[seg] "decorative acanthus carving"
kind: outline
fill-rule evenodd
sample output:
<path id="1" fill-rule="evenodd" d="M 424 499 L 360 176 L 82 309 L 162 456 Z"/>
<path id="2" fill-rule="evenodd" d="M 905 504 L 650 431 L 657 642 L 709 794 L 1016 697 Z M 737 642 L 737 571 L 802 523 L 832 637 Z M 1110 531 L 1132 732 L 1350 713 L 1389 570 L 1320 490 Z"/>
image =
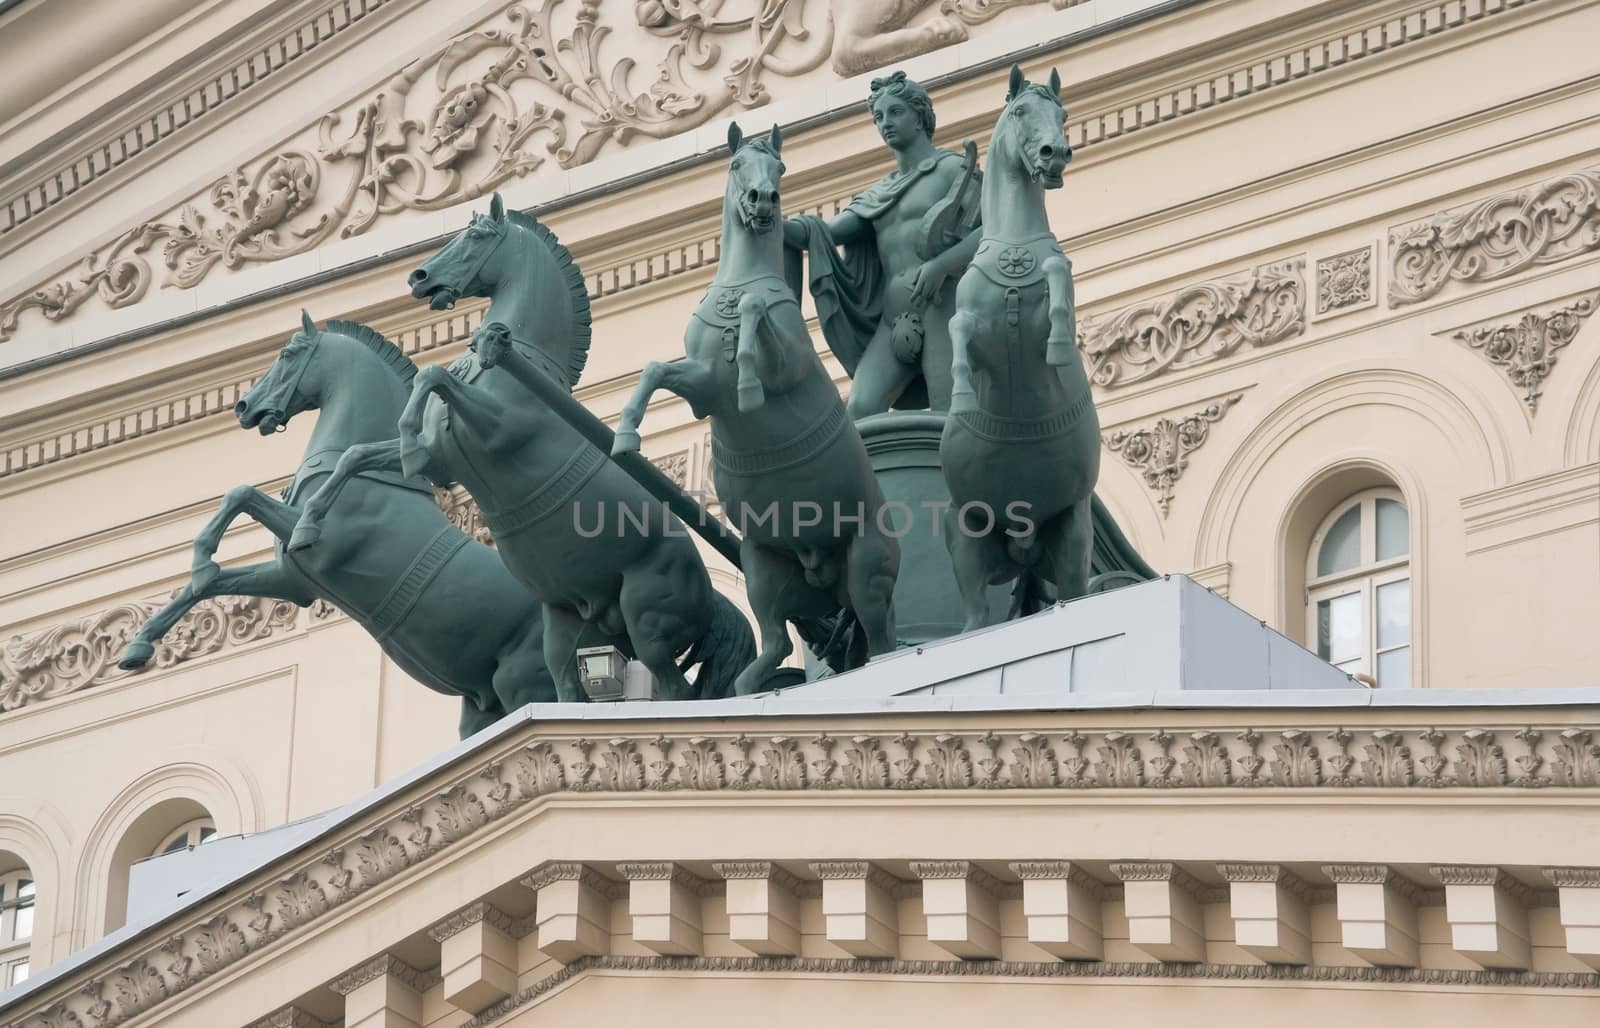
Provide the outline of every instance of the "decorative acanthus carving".
<path id="1" fill-rule="evenodd" d="M 1374 247 L 1367 246 L 1316 261 L 1316 277 L 1318 292 L 1317 314 L 1324 315 L 1341 309 L 1357 308 L 1371 304 L 1373 297 L 1372 272 Z"/>
<path id="2" fill-rule="evenodd" d="M 1209 437 L 1210 426 L 1220 420 L 1243 396 L 1239 394 L 1208 405 L 1179 419 L 1161 418 L 1147 428 L 1118 430 L 1106 436 L 1104 442 L 1108 449 L 1119 454 L 1128 466 L 1140 472 L 1147 486 L 1157 493 L 1159 506 L 1164 518 L 1169 512 L 1176 484 L 1188 466 L 1188 455 L 1203 445 Z"/>
<path id="3" fill-rule="evenodd" d="M 1133 305 L 1110 315 L 1080 319 L 1078 344 L 1088 360 L 1092 381 L 1103 387 L 1121 386 L 1224 358 L 1244 346 L 1264 347 L 1302 333 L 1305 327 L 1304 259 L 1296 258 L 1184 288 L 1171 296 Z"/>
<path id="4" fill-rule="evenodd" d="M 730 768 L 748 762 L 748 788 L 773 791 L 884 790 L 894 781 L 906 790 L 946 790 L 947 773 L 933 752 L 953 749 L 954 735 L 932 728 L 851 738 L 858 773 L 762 775 L 751 759 L 757 741 L 742 733 L 608 740 L 552 736 L 492 755 L 363 831 L 305 856 L 302 864 L 226 909 L 154 940 L 102 977 L 102 992 L 87 991 L 16 1019 L 27 1028 L 58 1023 L 112 1028 L 164 998 L 176 995 L 274 941 L 300 931 L 360 895 L 494 825 L 543 794 L 564 791 L 633 791 L 627 782 L 600 777 L 595 769 L 606 753 L 641 752 L 667 737 L 679 781 L 689 781 L 688 761 Z M 1343 788 L 1426 789 L 1443 783 L 1466 791 L 1583 788 L 1600 785 L 1600 756 L 1589 729 L 1500 725 L 1484 728 L 1294 727 L 1270 731 L 1216 727 L 1187 736 L 1182 762 L 1191 766 L 1163 775 L 1154 766 L 1168 751 L 1147 754 L 1135 743 L 1151 730 L 1031 728 L 973 735 L 997 766 L 993 788 L 1059 791 L 1107 788 L 1246 788 L 1300 792 Z M 915 895 L 921 883 L 901 881 L 865 859 L 811 864 L 816 878 L 866 878 L 897 895 Z M 844 740 L 797 734 L 770 737 L 784 767 L 794 760 L 815 768 Z M 1382 865 L 1332 865 L 1322 869 L 1332 880 L 1387 883 L 1427 903 L 1435 897 Z M 1323 773 L 1277 771 L 1256 751 L 1305 753 L 1309 739 L 1325 739 L 1338 749 L 1321 757 Z M 434 926 L 437 939 L 486 918 L 515 935 L 526 926 L 484 903 L 474 903 Z M 1118 877 L 1181 875 L 1175 864 L 1143 862 L 1117 865 Z M 1078 873 L 1064 863 L 1022 862 L 1012 869 L 1021 877 Z M 585 873 L 578 864 L 563 864 L 537 869 L 530 881 L 543 874 Z M 1057 755 L 1055 777 L 1037 771 L 1046 749 Z M 1411 750 L 1430 752 L 1430 770 L 1419 776 Z M 891 772 L 880 738 L 894 747 L 901 770 Z M 683 869 L 664 863 L 637 872 L 675 875 Z M 718 874 L 755 872 L 753 865 L 719 866 Z M 626 885 L 606 882 L 607 895 L 619 895 Z M 1515 777 L 1501 768 L 1505 766 L 1535 769 Z M 1168 973 L 1172 965 L 1151 965 L 1144 973 Z M 1219 891 L 1197 884 L 1200 896 L 1215 898 Z M 496 796 L 480 809 L 469 796 Z"/>
<path id="5" fill-rule="evenodd" d="M 1566 174 L 1532 186 L 1440 212 L 1426 219 L 1390 229 L 1390 269 L 1389 298 L 1392 305 L 1415 303 L 1439 293 L 1449 281 L 1486 282 L 1512 275 L 1531 267 L 1559 262 L 1600 247 L 1600 167 Z"/>
<path id="6" fill-rule="evenodd" d="M 132 602 L 29 635 L 12 636 L 0 644 L 0 711 L 8 711 L 142 673 L 118 668 L 117 659 L 140 626 L 167 602 L 161 599 Z M 235 646 L 294 630 L 299 624 L 299 611 L 293 602 L 245 596 L 228 596 L 202 601 L 157 644 L 153 665 L 163 669 Z"/>
<path id="7" fill-rule="evenodd" d="M 518 927 L 517 920 L 489 903 L 478 901 L 464 907 L 428 928 L 427 933 L 435 942 L 442 942 L 476 924 L 485 922 L 510 935 L 516 935 Z"/>
<path id="8" fill-rule="evenodd" d="M 1471 348 L 1479 350 L 1488 361 L 1502 369 L 1512 384 L 1522 392 L 1522 398 L 1531 413 L 1536 411 L 1543 383 L 1550 374 L 1556 361 L 1556 353 L 1572 341 L 1600 302 L 1600 291 L 1595 291 L 1565 306 L 1541 313 L 1529 312 L 1516 321 L 1458 331 L 1453 337 Z"/>

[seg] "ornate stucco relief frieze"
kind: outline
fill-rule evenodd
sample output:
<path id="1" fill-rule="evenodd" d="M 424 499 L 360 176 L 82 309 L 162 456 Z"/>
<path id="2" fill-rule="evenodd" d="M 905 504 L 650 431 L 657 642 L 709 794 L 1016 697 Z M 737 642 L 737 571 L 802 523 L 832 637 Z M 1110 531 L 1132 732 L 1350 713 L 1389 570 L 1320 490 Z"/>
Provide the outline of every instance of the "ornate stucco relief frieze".
<path id="1" fill-rule="evenodd" d="M 1496 724 L 1480 728 L 1340 727 L 1308 722 L 1302 727 L 1262 731 L 1247 727 L 1196 731 L 1181 739 L 1163 730 L 1029 730 L 960 735 L 935 727 L 833 735 L 696 734 L 691 726 L 677 733 L 610 737 L 532 737 L 518 749 L 494 753 L 375 824 L 365 825 L 229 906 L 173 930 L 97 978 L 100 988 L 71 994 L 44 1007 L 16 1012 L 19 1028 L 70 1024 L 72 1018 L 103 1028 L 119 1025 L 326 915 L 367 891 L 491 826 L 542 795 L 554 793 L 641 793 L 664 790 L 805 792 L 979 789 L 1079 790 L 1201 788 L 1251 790 L 1427 789 L 1480 790 L 1600 787 L 1600 749 L 1590 728 Z M 834 862 L 827 874 L 871 874 L 873 867 Z M 643 757 L 647 774 L 606 773 Z M 1585 972 L 1560 981 L 1593 988 L 1600 978 Z M 950 776 L 952 759 L 970 757 L 970 773 Z M 1302 972 L 1335 975 L 1357 969 L 1318 967 Z M 1167 974 L 1168 965 L 1145 964 L 1139 974 Z M 712 762 L 727 773 L 708 776 L 703 771 Z M 1517 976 L 1505 984 L 1533 984 L 1535 980 Z"/>
<path id="2" fill-rule="evenodd" d="M 1481 353 L 1484 358 L 1502 370 L 1511 383 L 1519 392 L 1530 413 L 1536 413 L 1543 384 L 1553 370 L 1559 351 L 1571 343 L 1600 302 L 1600 291 L 1594 291 L 1569 304 L 1540 312 L 1528 312 L 1515 321 L 1481 326 L 1455 332 L 1453 338 Z M 1600 224 L 1595 232 L 1600 238 Z"/>
<path id="3" fill-rule="evenodd" d="M 7 711 L 139 674 L 118 668 L 116 661 L 141 624 L 165 604 L 166 598 L 133 602 L 31 634 L 10 636 L 0 646 L 0 711 Z M 202 601 L 157 644 L 154 666 L 164 668 L 220 652 L 232 647 L 294 631 L 300 624 L 300 612 L 293 602 L 244 596 L 228 596 Z"/>
<path id="4" fill-rule="evenodd" d="M 1317 314 L 1323 316 L 1338 312 L 1358 310 L 1372 305 L 1375 301 L 1375 289 L 1373 283 L 1374 249 L 1371 245 L 1316 260 Z"/>
<path id="5" fill-rule="evenodd" d="M 1147 427 L 1135 429 L 1120 429 L 1104 437 L 1107 449 L 1119 454 L 1128 466 L 1140 472 L 1147 486 L 1157 494 L 1157 501 L 1163 517 L 1168 516 L 1176 484 L 1188 466 L 1188 455 L 1201 447 L 1209 438 L 1210 426 L 1220 420 L 1242 397 L 1240 393 L 1206 406 L 1177 419 L 1164 417 Z"/>
<path id="6" fill-rule="evenodd" d="M 869 4 L 835 0 L 826 12 L 820 0 L 775 0 L 764 5 L 757 35 L 746 17 L 704 16 L 699 6 L 646 0 L 618 15 L 607 0 L 587 0 L 560 10 L 576 12 L 571 28 L 539 43 L 542 57 L 524 69 L 502 68 L 498 60 L 518 61 L 514 36 L 533 18 L 512 23 L 509 8 L 492 27 L 458 37 L 427 61 L 415 62 L 361 100 L 329 113 L 316 133 L 248 160 L 210 190 L 80 258 L 73 273 L 59 272 L 37 287 L 0 301 L 0 342 L 14 334 L 20 313 L 35 307 L 46 320 L 65 319 L 93 297 L 115 309 L 139 302 L 158 276 L 150 263 L 159 247 L 169 288 L 189 288 L 218 267 L 235 267 L 301 252 L 334 235 L 358 235 L 380 218 L 455 203 L 512 175 L 537 173 L 541 163 L 580 163 L 601 147 L 678 134 L 729 108 L 766 102 L 765 86 L 800 75 L 846 45 Z M 1403 43 L 1455 31 L 1516 9 L 1506 4 L 1463 18 L 1457 0 L 1436 0 L 1397 20 L 1388 17 L 1242 64 L 1210 72 L 1175 88 L 1097 108 L 1090 97 L 1065 129 L 1075 152 L 1348 66 Z M 589 275 L 593 295 L 608 295 L 716 262 L 717 240 L 710 238 L 635 257 Z M 637 97 L 611 76 L 635 67 L 602 42 L 612 28 L 652 36 L 659 79 Z M 963 30 L 1013 8 L 1033 6 L 1037 0 L 948 0 L 940 17 Z M 918 47 L 884 63 L 953 42 L 919 22 L 910 32 Z M 439 71 L 473 45 L 480 48 L 440 78 Z M 859 36 L 873 46 L 885 36 Z M 581 33 L 577 15 L 590 19 Z M 521 148 L 505 149 L 514 136 Z"/>
<path id="7" fill-rule="evenodd" d="M 1297 258 L 1186 287 L 1163 298 L 1137 303 L 1111 314 L 1080 319 L 1078 345 L 1088 360 L 1092 382 L 1102 387 L 1117 387 L 1218 360 L 1246 347 L 1263 347 L 1303 333 L 1305 326 L 1304 260 Z"/>
<path id="8" fill-rule="evenodd" d="M 1536 266 L 1555 263 L 1600 248 L 1600 171 L 1600 167 L 1575 171 L 1519 190 L 1506 192 L 1389 229 L 1389 300 L 1392 305 L 1416 303 L 1438 294 L 1450 281 L 1485 282 L 1509 276 Z"/>

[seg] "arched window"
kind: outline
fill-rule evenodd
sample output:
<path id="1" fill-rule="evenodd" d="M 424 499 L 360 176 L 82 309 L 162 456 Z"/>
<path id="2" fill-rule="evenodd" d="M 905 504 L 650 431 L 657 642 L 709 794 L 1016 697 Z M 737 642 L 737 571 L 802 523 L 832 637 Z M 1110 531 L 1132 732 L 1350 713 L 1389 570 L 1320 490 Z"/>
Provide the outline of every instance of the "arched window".
<path id="1" fill-rule="evenodd" d="M 1390 487 L 1364 491 L 1335 506 L 1313 535 L 1306 566 L 1308 640 L 1319 656 L 1351 674 L 1375 681 L 1380 688 L 1403 688 L 1411 686 L 1411 582 L 1409 513 L 1399 493 Z"/>
<path id="2" fill-rule="evenodd" d="M 30 870 L 23 868 L 0 875 L 0 990 L 24 981 L 28 977 L 30 968 L 29 945 L 33 933 L 35 904 L 35 885 Z"/>
<path id="3" fill-rule="evenodd" d="M 155 850 L 151 856 L 159 856 L 195 847 L 211 839 L 216 833 L 215 823 L 208 816 L 191 820 L 180 826 L 166 836 Z"/>

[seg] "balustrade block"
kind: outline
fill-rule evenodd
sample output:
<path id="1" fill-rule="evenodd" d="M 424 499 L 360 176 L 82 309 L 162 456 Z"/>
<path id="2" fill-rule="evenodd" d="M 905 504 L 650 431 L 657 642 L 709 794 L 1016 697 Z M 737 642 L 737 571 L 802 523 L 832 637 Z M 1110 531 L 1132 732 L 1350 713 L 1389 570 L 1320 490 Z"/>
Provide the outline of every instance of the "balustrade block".
<path id="1" fill-rule="evenodd" d="M 1446 916 L 1451 928 L 1452 946 L 1461 955 L 1487 969 L 1527 970 L 1531 963 L 1531 947 L 1526 902 L 1530 890 L 1520 882 L 1507 876 L 1496 867 L 1474 866 L 1431 867 L 1432 872 L 1445 886 Z"/>
<path id="2" fill-rule="evenodd" d="M 671 862 L 621 864 L 618 869 L 629 882 L 629 911 L 634 941 L 662 955 L 693 956 L 701 955 L 703 950 L 701 899 L 707 892 L 709 883 Z"/>
<path id="3" fill-rule="evenodd" d="M 1068 960 L 1103 960 L 1102 903 L 1107 890 L 1102 884 L 1065 861 L 1013 862 L 1009 868 L 1022 879 L 1023 911 L 1027 923 L 1028 941 L 1051 955 Z"/>
<path id="4" fill-rule="evenodd" d="M 552 862 L 541 866 L 521 882 L 536 892 L 535 916 L 538 948 L 555 960 L 568 964 L 581 957 L 607 955 L 611 947 L 610 905 L 624 890 L 621 885 L 576 862 Z"/>
<path id="5" fill-rule="evenodd" d="M 1157 960 L 1176 962 L 1204 962 L 1205 956 L 1203 913 L 1199 896 L 1205 888 L 1181 869 L 1168 862 L 1124 862 L 1111 865 L 1111 869 L 1124 883 L 1124 903 L 1130 936 L 1129 943 Z"/>
<path id="6" fill-rule="evenodd" d="M 486 903 L 480 902 L 467 907 L 429 929 L 429 936 L 440 943 L 444 999 L 451 1005 L 474 1014 L 516 992 L 517 948 L 513 933 L 515 925 L 510 916 Z"/>
<path id="7" fill-rule="evenodd" d="M 800 954 L 800 895 L 806 885 L 769 861 L 716 863 L 712 868 L 725 879 L 727 911 L 730 941 L 754 954 L 764 956 L 792 956 Z"/>
<path id="8" fill-rule="evenodd" d="M 1335 882 L 1337 915 L 1341 928 L 1341 944 L 1355 956 L 1376 966 L 1417 967 L 1419 959 L 1419 934 L 1416 906 L 1422 895 L 1418 887 L 1383 865 L 1361 864 L 1357 865 L 1328 865 L 1321 869 Z"/>
<path id="9" fill-rule="evenodd" d="M 924 861 L 911 863 L 912 870 L 922 880 L 922 897 L 928 940 L 961 959 L 998 959 L 1001 952 L 999 898 L 1004 889 L 1003 884 L 967 861 Z"/>
<path id="10" fill-rule="evenodd" d="M 1275 864 L 1219 864 L 1218 871 L 1229 884 L 1230 913 L 1234 921 L 1236 943 L 1243 950 L 1269 964 L 1305 965 L 1311 962 L 1310 888 L 1300 879 Z"/>
<path id="11" fill-rule="evenodd" d="M 812 872 L 822 879 L 822 900 L 826 939 L 856 957 L 892 959 L 899 955 L 899 925 L 896 898 L 905 883 L 865 861 L 819 862 L 811 865 Z"/>
<path id="12" fill-rule="evenodd" d="M 1576 959 L 1600 971 L 1600 870 L 1581 868 L 1553 868 L 1545 870 L 1545 877 L 1557 887 L 1560 922 L 1565 932 L 1567 952 Z"/>

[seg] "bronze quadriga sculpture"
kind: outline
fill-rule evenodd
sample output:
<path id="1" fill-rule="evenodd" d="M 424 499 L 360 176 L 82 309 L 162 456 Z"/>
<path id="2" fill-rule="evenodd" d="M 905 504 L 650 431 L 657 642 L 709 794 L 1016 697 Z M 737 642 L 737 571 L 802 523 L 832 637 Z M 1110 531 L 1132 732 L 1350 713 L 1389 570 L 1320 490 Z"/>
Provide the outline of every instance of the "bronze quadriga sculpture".
<path id="1" fill-rule="evenodd" d="M 737 680 L 740 694 L 757 691 L 792 650 L 786 619 L 829 615 L 842 606 L 852 613 L 868 656 L 888 652 L 896 646 L 892 600 L 900 549 L 885 527 L 883 497 L 863 444 L 816 352 L 793 290 L 786 284 L 780 209 L 781 133 L 775 128 L 768 138 L 745 143 L 736 124 L 728 134 L 731 159 L 722 217 L 722 254 L 715 277 L 684 335 L 687 360 L 647 363 L 636 391 L 624 408 L 613 451 L 620 454 L 638 450 L 638 428 L 652 394 L 663 387 L 686 399 L 696 417 L 711 419 L 714 481 L 725 510 L 742 532 L 741 562 L 761 636 L 761 653 Z"/>
<path id="2" fill-rule="evenodd" d="M 428 481 L 387 470 L 366 470 L 349 482 L 336 515 L 327 518 L 320 545 L 303 553 L 284 551 L 307 497 L 329 477 L 345 452 L 389 440 L 418 370 L 400 351 L 367 325 L 331 320 L 321 330 L 303 313 L 302 330 L 291 337 L 269 369 L 235 408 L 241 427 L 270 435 L 303 411 L 318 409 L 317 422 L 297 473 L 281 502 L 245 485 L 228 491 L 217 514 L 195 541 L 191 582 L 140 629 L 120 660 L 124 668 L 141 667 L 151 659 L 154 643 L 202 598 L 229 594 L 273 597 L 308 605 L 318 598 L 333 602 L 366 628 L 400 667 L 430 689 L 464 698 L 459 729 L 463 738 L 526 703 L 556 698 L 544 661 L 539 602 L 510 576 L 493 550 L 461 533 L 439 510 Z M 226 528 L 240 513 L 247 513 L 278 538 L 276 559 L 247 567 L 220 569 L 212 558 Z"/>

